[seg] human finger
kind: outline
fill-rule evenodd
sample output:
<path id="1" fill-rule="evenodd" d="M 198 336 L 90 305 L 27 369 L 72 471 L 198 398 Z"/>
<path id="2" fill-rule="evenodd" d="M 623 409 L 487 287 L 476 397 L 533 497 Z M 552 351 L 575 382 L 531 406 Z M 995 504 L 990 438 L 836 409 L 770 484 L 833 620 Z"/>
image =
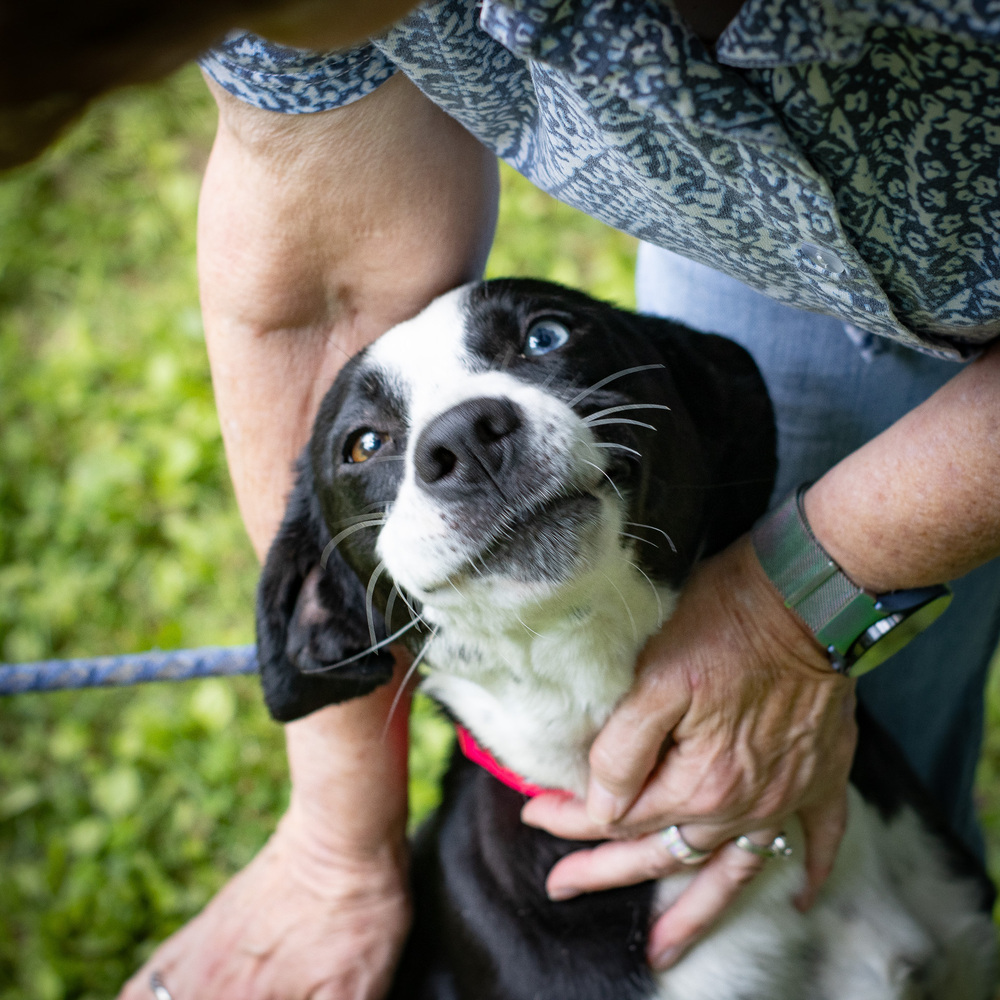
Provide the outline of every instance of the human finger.
<path id="1" fill-rule="evenodd" d="M 563 858 L 552 868 L 546 881 L 546 891 L 552 900 L 565 900 L 583 893 L 631 885 L 677 873 L 698 864 L 712 852 L 695 847 L 688 839 L 689 834 L 675 830 L 680 844 L 688 850 L 679 851 L 666 830 L 631 840 L 606 842 L 594 848 L 575 852 Z"/>
<path id="2" fill-rule="evenodd" d="M 649 935 L 647 950 L 648 959 L 653 969 L 662 970 L 674 964 L 694 943 L 707 933 L 719 918 L 754 878 L 768 860 L 765 856 L 738 847 L 735 841 L 730 841 L 718 849 L 699 871 L 674 903 L 654 923 Z M 779 830 L 762 830 L 749 835 L 753 843 L 764 846 L 772 842 Z"/>
<path id="3" fill-rule="evenodd" d="M 587 811 L 585 800 L 558 792 L 544 792 L 529 799 L 522 809 L 521 818 L 526 825 L 545 830 L 555 836 L 569 840 L 604 840 L 615 836 L 615 830 L 608 825 L 594 822 Z"/>
<path id="4" fill-rule="evenodd" d="M 257 955 L 233 932 L 219 932 L 217 909 L 204 911 L 160 945 L 142 967 L 126 982 L 117 1000 L 177 1000 L 200 995 L 209 988 L 214 996 L 249 996 L 252 980 L 263 956 Z M 215 940 L 219 947 L 207 950 L 202 946 L 205 940 Z"/>
<path id="5" fill-rule="evenodd" d="M 661 632 L 650 641 L 642 657 L 646 662 L 657 661 L 650 668 L 642 672 L 633 688 L 614 711 L 592 744 L 589 756 L 590 774 L 587 796 L 587 812 L 595 823 L 613 823 L 627 811 L 661 758 L 672 730 L 688 709 L 691 702 L 684 671 L 667 668 L 662 659 L 667 640 Z"/>
<path id="6" fill-rule="evenodd" d="M 794 901 L 797 908 L 804 913 L 814 904 L 817 895 L 832 871 L 848 821 L 848 806 L 846 788 L 841 794 L 818 805 L 802 809 L 798 815 L 802 826 L 805 843 L 805 885 Z"/>
<path id="7" fill-rule="evenodd" d="M 668 815 L 663 808 L 664 797 L 663 788 L 658 787 L 652 807 L 645 803 L 646 791 L 641 794 L 637 803 L 644 803 L 640 814 L 633 818 L 637 805 L 628 810 L 622 820 L 614 824 L 595 822 L 588 811 L 586 801 L 562 792 L 545 792 L 530 799 L 522 809 L 521 818 L 526 825 L 545 830 L 555 836 L 570 840 L 636 839 L 675 823 L 684 824 L 705 820 L 703 815 L 696 816 L 687 808 Z M 682 788 L 681 779 L 687 776 L 683 772 L 675 784 Z M 656 780 L 661 781 L 658 770 Z"/>

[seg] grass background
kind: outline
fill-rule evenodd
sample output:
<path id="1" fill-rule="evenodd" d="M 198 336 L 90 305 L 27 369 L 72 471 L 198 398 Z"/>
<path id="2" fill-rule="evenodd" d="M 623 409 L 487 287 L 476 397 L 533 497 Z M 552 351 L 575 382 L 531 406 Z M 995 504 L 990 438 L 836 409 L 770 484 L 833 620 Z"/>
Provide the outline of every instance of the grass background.
<path id="1" fill-rule="evenodd" d="M 0 656 L 5 661 L 252 641 L 252 596 L 258 570 L 238 517 L 224 462 L 198 311 L 193 241 L 198 187 L 214 129 L 214 107 L 193 67 L 157 87 L 123 92 L 101 103 L 40 161 L 0 179 Z M 241 678 L 118 690 L 18 696 L 0 701 L 0 1000 L 107 999 L 159 941 L 188 918 L 262 845 L 287 800 L 282 731 L 265 716 L 253 679 Z M 508 170 L 504 172 L 500 223 L 488 273 L 546 276 L 629 306 L 635 242 L 549 199 Z M 450 741 L 449 729 L 421 702 L 413 726 L 411 799 L 417 817 L 436 802 L 435 778 Z M 979 783 L 995 875 L 1000 870 L 1000 691 L 994 678 L 989 696 L 990 734 Z"/>

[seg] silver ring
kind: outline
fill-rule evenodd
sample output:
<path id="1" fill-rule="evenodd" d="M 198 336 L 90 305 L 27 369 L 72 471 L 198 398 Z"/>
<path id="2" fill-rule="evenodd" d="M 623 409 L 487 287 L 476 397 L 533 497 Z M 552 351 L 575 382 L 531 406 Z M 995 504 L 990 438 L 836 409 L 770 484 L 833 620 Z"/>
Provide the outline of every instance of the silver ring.
<path id="1" fill-rule="evenodd" d="M 735 846 L 753 855 L 767 859 L 776 857 L 787 858 L 793 854 L 793 850 L 786 839 L 786 835 L 782 831 L 767 845 L 761 845 L 754 843 L 747 835 L 741 835 L 734 840 Z"/>
<path id="2" fill-rule="evenodd" d="M 159 973 L 155 971 L 151 974 L 149 986 L 155 1000 L 173 1000 L 172 995 L 164 983 Z"/>
<path id="3" fill-rule="evenodd" d="M 669 852 L 674 859 L 685 865 L 693 866 L 698 865 L 705 861 L 714 852 L 700 850 L 693 847 L 684 840 L 677 825 L 673 825 L 660 831 L 659 836 Z"/>

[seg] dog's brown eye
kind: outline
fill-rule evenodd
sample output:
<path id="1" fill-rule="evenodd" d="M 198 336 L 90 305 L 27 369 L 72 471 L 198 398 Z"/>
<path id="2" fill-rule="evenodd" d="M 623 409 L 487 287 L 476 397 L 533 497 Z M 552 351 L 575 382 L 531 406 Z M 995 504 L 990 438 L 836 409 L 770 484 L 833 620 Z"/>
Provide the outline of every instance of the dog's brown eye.
<path id="1" fill-rule="evenodd" d="M 345 449 L 345 459 L 350 463 L 362 463 L 374 456 L 379 450 L 391 440 L 388 434 L 367 428 L 358 432 L 349 440 Z"/>

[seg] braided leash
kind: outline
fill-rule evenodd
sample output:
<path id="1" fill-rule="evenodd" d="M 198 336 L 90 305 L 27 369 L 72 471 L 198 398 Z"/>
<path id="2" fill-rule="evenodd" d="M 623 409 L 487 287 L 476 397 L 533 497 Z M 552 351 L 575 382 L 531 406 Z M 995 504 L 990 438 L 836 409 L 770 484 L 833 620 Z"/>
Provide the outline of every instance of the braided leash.
<path id="1" fill-rule="evenodd" d="M 147 653 L 63 660 L 50 660 L 13 664 L 0 664 L 0 696 L 29 692 L 96 687 L 125 686 L 154 681 L 179 681 L 204 677 L 252 673 L 257 670 L 256 647 L 249 645 L 236 647 L 206 647 L 192 650 L 152 651 Z"/>

